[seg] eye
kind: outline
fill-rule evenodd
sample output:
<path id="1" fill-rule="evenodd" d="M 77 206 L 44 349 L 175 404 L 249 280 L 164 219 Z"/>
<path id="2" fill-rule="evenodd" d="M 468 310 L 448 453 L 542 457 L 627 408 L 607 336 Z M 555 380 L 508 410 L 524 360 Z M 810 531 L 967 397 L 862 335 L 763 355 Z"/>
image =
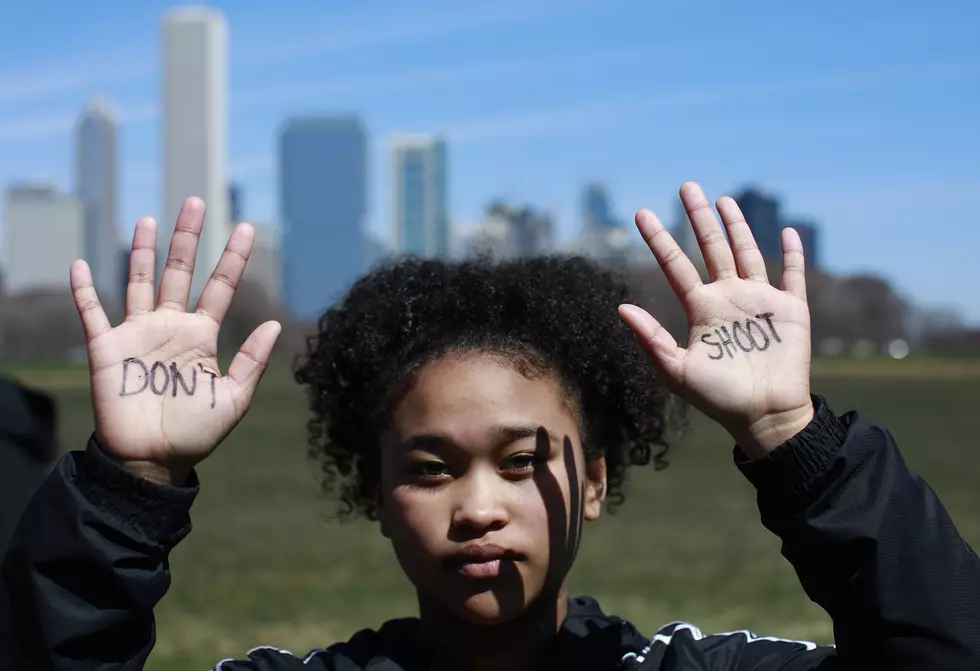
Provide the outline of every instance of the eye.
<path id="1" fill-rule="evenodd" d="M 448 475 L 448 469 L 444 463 L 436 461 L 420 461 L 412 464 L 412 472 L 419 476 L 422 480 L 431 481 L 440 479 L 444 476 Z"/>
<path id="2" fill-rule="evenodd" d="M 534 453 L 519 453 L 508 458 L 503 465 L 504 470 L 513 473 L 527 473 L 532 472 L 540 460 Z"/>

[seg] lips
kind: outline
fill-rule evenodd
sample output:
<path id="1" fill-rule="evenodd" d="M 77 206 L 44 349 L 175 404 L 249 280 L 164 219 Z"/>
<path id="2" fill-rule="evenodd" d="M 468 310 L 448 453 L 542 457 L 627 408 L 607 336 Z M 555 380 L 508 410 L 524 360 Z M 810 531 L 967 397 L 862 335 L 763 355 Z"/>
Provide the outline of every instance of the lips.
<path id="1" fill-rule="evenodd" d="M 520 554 L 496 544 L 485 543 L 487 544 L 471 544 L 464 546 L 458 551 L 448 557 L 446 561 L 448 566 L 465 577 L 475 579 L 481 579 L 494 578 L 500 575 L 502 565 L 506 562 L 520 560 Z"/>

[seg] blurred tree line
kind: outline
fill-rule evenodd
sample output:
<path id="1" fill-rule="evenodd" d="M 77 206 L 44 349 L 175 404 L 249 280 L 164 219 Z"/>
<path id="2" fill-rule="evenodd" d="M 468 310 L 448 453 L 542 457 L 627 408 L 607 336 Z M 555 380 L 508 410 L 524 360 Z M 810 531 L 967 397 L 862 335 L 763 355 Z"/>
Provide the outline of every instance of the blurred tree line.
<path id="1" fill-rule="evenodd" d="M 816 270 L 808 270 L 807 275 L 808 304 L 810 308 L 813 351 L 815 356 L 822 354 L 847 355 L 863 344 L 877 354 L 884 354 L 888 344 L 896 340 L 906 341 L 911 353 L 919 355 L 952 356 L 980 356 L 980 329 L 969 329 L 955 311 L 939 308 L 922 308 L 913 305 L 896 293 L 886 280 L 872 275 L 835 276 Z M 659 267 L 633 269 L 629 274 L 630 282 L 637 294 L 639 304 L 653 314 L 681 342 L 686 342 L 687 328 L 686 315 Z M 782 269 L 779 263 L 767 264 L 770 283 L 779 287 Z M 703 279 L 707 282 L 707 273 L 701 263 L 700 271 Z"/>
<path id="2" fill-rule="evenodd" d="M 65 361 L 86 362 L 85 338 L 70 290 L 66 285 L 65 290 L 48 290 L 27 292 L 13 296 L 0 295 L 0 360 L 20 362 L 46 362 Z M 270 300 L 262 285 L 250 282 L 242 282 L 237 291 L 231 307 L 223 323 L 219 338 L 219 354 L 223 358 L 234 354 L 254 328 L 264 321 L 277 320 L 284 326 L 275 353 L 279 358 L 287 358 L 291 362 L 295 354 L 305 349 L 305 338 L 314 331 L 312 326 L 296 322 L 285 307 Z M 112 325 L 121 323 L 124 311 L 121 305 L 103 304 Z"/>
<path id="3" fill-rule="evenodd" d="M 848 355 L 857 343 L 862 343 L 876 354 L 882 353 L 889 342 L 900 338 L 908 343 L 912 354 L 951 356 L 980 356 L 980 329 L 966 327 L 957 314 L 949 310 L 916 308 L 900 297 L 885 280 L 871 275 L 838 277 L 810 270 L 807 281 L 812 323 L 814 354 L 827 353 L 828 342 L 833 344 L 835 354 Z M 36 291 L 13 296 L 0 295 L 0 359 L 22 362 L 76 361 L 83 364 L 86 359 L 84 337 L 68 286 L 61 290 Z M 274 318 L 284 326 L 274 356 L 283 363 L 291 364 L 305 348 L 306 338 L 315 332 L 315 325 L 297 322 L 282 305 L 272 301 L 261 286 L 245 281 L 239 288 L 221 331 L 219 351 L 223 357 L 232 355 L 256 325 Z M 658 266 L 643 266 L 624 271 L 635 292 L 634 301 L 654 314 L 679 341 L 686 341 L 687 324 L 683 310 Z M 112 324 L 119 324 L 123 313 L 122 306 L 105 305 Z M 769 270 L 770 281 L 778 286 L 781 270 L 776 263 Z"/>

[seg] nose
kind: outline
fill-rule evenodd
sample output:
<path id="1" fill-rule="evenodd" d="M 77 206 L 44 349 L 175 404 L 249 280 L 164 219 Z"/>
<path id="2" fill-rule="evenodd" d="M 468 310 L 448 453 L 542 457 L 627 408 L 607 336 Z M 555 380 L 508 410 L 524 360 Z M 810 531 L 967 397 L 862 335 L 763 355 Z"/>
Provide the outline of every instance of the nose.
<path id="1" fill-rule="evenodd" d="M 497 474 L 474 470 L 455 482 L 455 499 L 451 525 L 458 530 L 467 529 L 471 531 L 485 532 L 502 528 L 509 522 L 506 503 L 506 485 Z"/>

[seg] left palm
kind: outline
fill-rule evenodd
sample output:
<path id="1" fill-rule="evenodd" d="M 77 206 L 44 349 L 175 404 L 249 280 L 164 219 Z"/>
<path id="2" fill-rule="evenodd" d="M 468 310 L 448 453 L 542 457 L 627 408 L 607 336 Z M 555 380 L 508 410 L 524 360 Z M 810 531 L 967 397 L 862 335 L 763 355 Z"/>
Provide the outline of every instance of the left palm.
<path id="1" fill-rule="evenodd" d="M 762 255 L 739 208 L 731 198 L 719 199 L 717 206 L 729 235 L 727 240 L 700 186 L 687 182 L 680 194 L 704 256 L 711 282 L 704 285 L 697 270 L 656 217 L 648 211 L 638 212 L 635 223 L 664 271 L 687 314 L 689 333 L 688 347 L 683 349 L 653 317 L 636 306 L 624 305 L 619 311 L 651 356 L 669 388 L 730 431 L 737 438 L 786 419 L 793 426 L 804 423 L 811 405 L 809 382 L 810 360 L 810 326 L 800 237 L 791 229 L 783 230 L 783 267 L 782 290 L 770 285 Z"/>

